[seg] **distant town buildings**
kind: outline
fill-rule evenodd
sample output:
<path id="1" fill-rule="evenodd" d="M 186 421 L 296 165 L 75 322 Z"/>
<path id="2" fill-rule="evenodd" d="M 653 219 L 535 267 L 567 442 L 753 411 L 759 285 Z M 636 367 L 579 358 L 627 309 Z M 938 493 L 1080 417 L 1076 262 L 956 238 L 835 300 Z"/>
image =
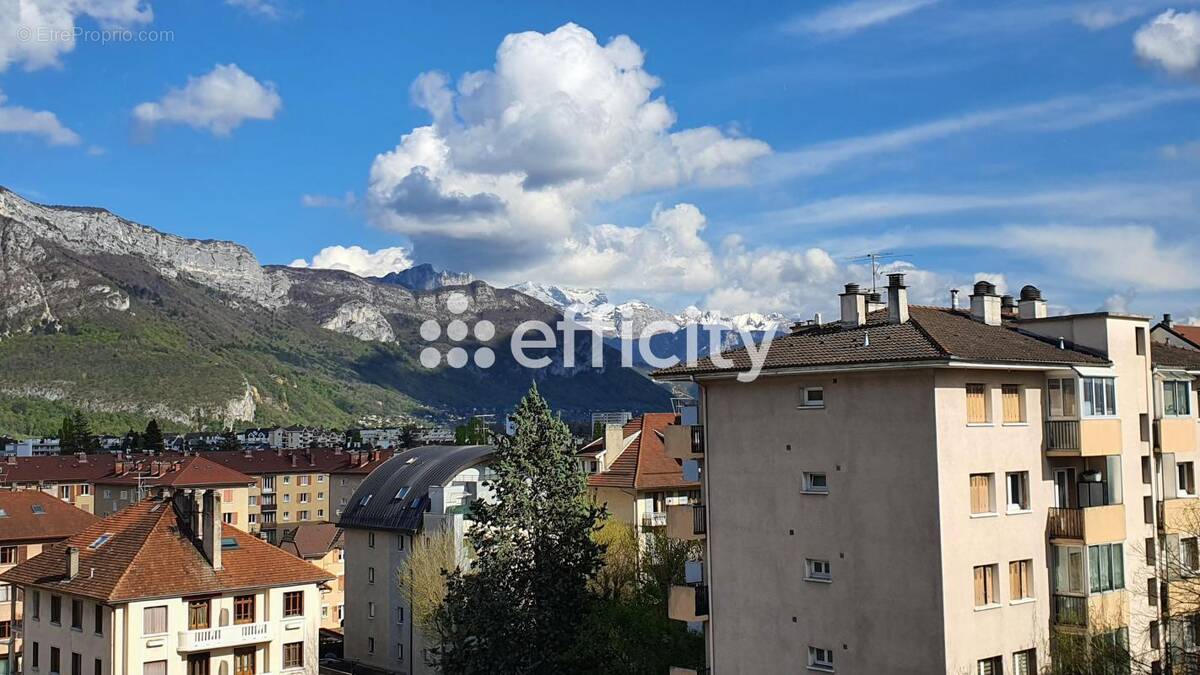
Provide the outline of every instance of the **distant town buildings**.
<path id="1" fill-rule="evenodd" d="M 320 612 L 320 627 L 341 633 L 345 606 L 344 548 L 342 530 L 333 523 L 303 524 L 284 532 L 279 548 L 317 566 L 334 577 L 322 590 Z"/>

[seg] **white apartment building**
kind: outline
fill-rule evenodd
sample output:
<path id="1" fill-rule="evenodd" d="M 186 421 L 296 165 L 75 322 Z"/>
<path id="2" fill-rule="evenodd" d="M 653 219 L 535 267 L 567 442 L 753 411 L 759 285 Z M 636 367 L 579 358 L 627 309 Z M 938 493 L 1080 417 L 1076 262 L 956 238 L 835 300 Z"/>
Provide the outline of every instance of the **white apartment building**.
<path id="1" fill-rule="evenodd" d="M 71 675 L 243 675 L 273 673 L 317 674 L 321 586 L 333 578 L 326 572 L 235 528 L 221 526 L 221 501 L 212 490 L 176 493 L 170 500 L 146 499 L 100 521 L 0 575 L 0 579 L 21 588 L 24 633 L 21 657 L 23 672 Z"/>
<path id="2" fill-rule="evenodd" d="M 1162 620 L 1172 576 L 1162 569 L 1168 546 L 1188 548 L 1171 529 L 1197 506 L 1193 475 L 1197 433 L 1193 366 L 1182 366 L 1151 344 L 1148 318 L 1107 312 L 1049 317 L 1039 289 L 1027 285 L 1016 302 L 985 282 L 976 283 L 969 308 L 947 307 L 909 307 L 903 275 L 890 275 L 887 304 L 876 304 L 853 283 L 845 288 L 839 322 L 801 325 L 771 345 L 761 377 L 744 384 L 733 377 L 750 366 L 744 349 L 728 353 L 732 368 L 709 361 L 657 371 L 657 379 L 699 383 L 701 405 L 665 434 L 667 452 L 703 479 L 701 503 L 668 508 L 667 527 L 672 537 L 705 539 L 704 558 L 688 564 L 686 585 L 671 589 L 670 616 L 704 626 L 708 667 L 721 674 L 770 672 L 1033 674 L 1049 663 L 1058 647 L 1085 638 L 1120 645 L 1168 673 L 1167 644 L 1194 639 L 1180 626 Z"/>

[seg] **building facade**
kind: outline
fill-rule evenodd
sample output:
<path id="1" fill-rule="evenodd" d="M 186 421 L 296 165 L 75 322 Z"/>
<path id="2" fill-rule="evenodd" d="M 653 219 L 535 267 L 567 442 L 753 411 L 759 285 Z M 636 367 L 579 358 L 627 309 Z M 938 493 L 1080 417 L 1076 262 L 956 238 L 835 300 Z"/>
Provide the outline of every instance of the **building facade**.
<path id="1" fill-rule="evenodd" d="M 341 633 L 345 606 L 344 548 L 342 531 L 334 523 L 301 524 L 284 532 L 280 548 L 318 567 L 333 576 L 333 580 L 321 589 L 320 628 Z"/>

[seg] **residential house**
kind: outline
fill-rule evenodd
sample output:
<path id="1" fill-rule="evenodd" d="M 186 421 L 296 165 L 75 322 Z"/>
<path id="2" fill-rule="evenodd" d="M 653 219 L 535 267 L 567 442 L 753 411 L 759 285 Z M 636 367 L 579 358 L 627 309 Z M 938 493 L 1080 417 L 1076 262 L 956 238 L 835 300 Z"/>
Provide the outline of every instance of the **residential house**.
<path id="1" fill-rule="evenodd" d="M 255 482 L 250 476 L 197 455 L 161 455 L 153 458 L 116 459 L 111 474 L 95 479 L 94 486 L 95 508 L 99 515 L 107 517 L 151 495 L 169 496 L 178 490 L 195 489 L 215 489 L 222 502 L 222 516 L 224 523 L 254 534 L 258 531 L 257 523 L 251 522 L 249 515 L 249 490 Z"/>
<path id="2" fill-rule="evenodd" d="M 74 455 L 39 456 L 24 457 L 9 456 L 0 461 L 0 489 L 36 489 L 54 496 L 82 510 L 93 513 L 93 486 L 96 479 L 112 472 L 116 457 L 108 454 L 87 454 L 79 453 Z"/>
<path id="3" fill-rule="evenodd" d="M 322 588 L 320 612 L 320 628 L 342 633 L 345 600 L 344 551 L 342 530 L 332 523 L 301 524 L 284 532 L 279 547 L 288 552 L 315 565 L 333 576 L 334 580 Z"/>

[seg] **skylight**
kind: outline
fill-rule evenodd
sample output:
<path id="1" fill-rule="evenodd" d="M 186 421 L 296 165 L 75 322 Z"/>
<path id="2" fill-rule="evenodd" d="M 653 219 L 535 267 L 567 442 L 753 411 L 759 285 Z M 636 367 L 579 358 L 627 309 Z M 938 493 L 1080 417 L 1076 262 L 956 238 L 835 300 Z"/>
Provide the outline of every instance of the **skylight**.
<path id="1" fill-rule="evenodd" d="M 373 495 L 369 494 L 365 496 L 360 500 L 360 506 L 366 506 L 369 502 L 372 496 Z"/>
<path id="2" fill-rule="evenodd" d="M 402 499 L 407 496 L 410 490 L 410 486 L 402 486 L 397 492 L 395 496 L 396 500 Z"/>
<path id="3" fill-rule="evenodd" d="M 31 505 L 32 512 L 36 515 L 40 515 L 46 513 L 43 505 L 39 503 Z"/>
<path id="4" fill-rule="evenodd" d="M 8 514 L 6 510 L 2 508 L 0 508 L 0 518 L 7 517 L 8 517 Z"/>
<path id="5" fill-rule="evenodd" d="M 239 547 L 236 538 L 232 537 L 223 537 L 221 541 L 222 549 L 233 549 Z"/>
<path id="6" fill-rule="evenodd" d="M 89 544 L 88 548 L 93 550 L 97 549 L 101 547 L 105 544 L 112 538 L 113 534 L 111 533 L 104 533 L 98 537 L 90 544 Z"/>

